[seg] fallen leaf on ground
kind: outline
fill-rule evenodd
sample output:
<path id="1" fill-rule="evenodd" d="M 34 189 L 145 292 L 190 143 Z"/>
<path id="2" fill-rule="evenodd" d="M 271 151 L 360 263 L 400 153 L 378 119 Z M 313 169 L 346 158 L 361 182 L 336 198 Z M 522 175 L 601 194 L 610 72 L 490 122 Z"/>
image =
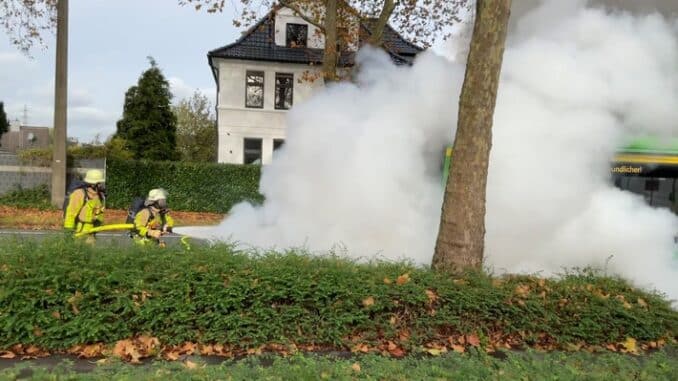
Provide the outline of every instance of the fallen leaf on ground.
<path id="1" fill-rule="evenodd" d="M 478 347 L 480 344 L 480 340 L 478 336 L 474 334 L 470 335 L 467 335 L 466 338 L 466 342 L 470 345 L 476 347 Z"/>
<path id="2" fill-rule="evenodd" d="M 393 357 L 400 358 L 405 356 L 405 351 L 401 348 L 397 347 L 392 350 L 389 350 L 389 352 Z"/>
<path id="3" fill-rule="evenodd" d="M 213 345 L 208 344 L 204 345 L 199 346 L 199 351 L 201 355 L 205 355 L 210 356 L 208 355 L 213 355 L 218 352 L 216 352 Z"/>
<path id="4" fill-rule="evenodd" d="M 638 353 L 637 342 L 634 338 L 628 337 L 622 344 L 626 352 L 634 354 Z"/>
<path id="5" fill-rule="evenodd" d="M 174 361 L 178 360 L 180 356 L 178 352 L 174 351 L 168 351 L 170 352 L 166 352 L 163 354 L 164 358 L 170 361 Z"/>
<path id="6" fill-rule="evenodd" d="M 465 347 L 460 345 L 452 345 L 452 350 L 453 348 L 454 352 L 460 353 L 464 353 L 465 351 Z"/>
<path id="7" fill-rule="evenodd" d="M 408 282 L 409 282 L 410 278 L 408 273 L 404 273 L 406 274 L 401 275 L 397 278 L 396 282 L 398 285 L 402 285 Z"/>
<path id="8" fill-rule="evenodd" d="M 0 351 L 0 358 L 8 359 L 12 359 L 16 357 L 16 354 L 10 351 Z"/>
<path id="9" fill-rule="evenodd" d="M 427 297 L 431 303 L 435 302 L 438 298 L 438 295 L 432 290 L 429 289 L 425 290 Z"/>
<path id="10" fill-rule="evenodd" d="M 404 342 L 405 341 L 409 340 L 409 339 L 411 335 L 408 329 L 404 329 L 399 332 L 399 339 Z"/>
<path id="11" fill-rule="evenodd" d="M 437 348 L 428 348 L 424 351 L 433 356 L 438 356 L 442 354 L 443 353 L 447 352 L 447 348 L 443 347 L 439 349 Z"/>
<path id="12" fill-rule="evenodd" d="M 359 363 L 355 362 L 357 363 L 352 364 L 351 369 L 352 367 L 352 370 L 356 372 L 360 372 L 361 371 L 361 367 Z"/>
<path id="13" fill-rule="evenodd" d="M 180 348 L 181 353 L 190 355 L 194 353 L 195 352 L 197 347 L 196 344 L 195 344 L 191 342 L 185 342 Z"/>
<path id="14" fill-rule="evenodd" d="M 78 355 L 79 357 L 88 358 L 96 357 L 102 355 L 104 348 L 103 344 L 100 343 L 98 344 L 85 345 L 74 348 L 73 353 Z"/>
<path id="15" fill-rule="evenodd" d="M 358 344 L 351 349 L 351 351 L 355 353 L 356 352 L 368 353 L 369 351 L 369 347 L 367 344 L 361 343 L 363 344 Z"/>
<path id="16" fill-rule="evenodd" d="M 518 285 L 515 289 L 515 294 L 521 297 L 527 297 L 530 291 L 530 289 L 529 285 Z"/>
<path id="17" fill-rule="evenodd" d="M 137 340 L 141 343 L 143 351 L 149 352 L 156 348 L 160 344 L 159 340 L 155 337 L 145 336 L 140 336 Z"/>
<path id="18" fill-rule="evenodd" d="M 128 339 L 117 341 L 112 354 L 125 359 L 129 359 L 133 363 L 140 363 L 141 354 L 140 354 L 132 341 Z"/>

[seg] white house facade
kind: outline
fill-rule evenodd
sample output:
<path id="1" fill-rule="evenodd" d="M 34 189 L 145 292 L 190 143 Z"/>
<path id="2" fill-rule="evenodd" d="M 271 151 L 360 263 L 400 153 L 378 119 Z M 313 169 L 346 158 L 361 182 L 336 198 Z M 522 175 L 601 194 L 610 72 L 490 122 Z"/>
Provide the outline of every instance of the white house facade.
<path id="1" fill-rule="evenodd" d="M 218 162 L 240 164 L 270 163 L 275 150 L 284 144 L 286 133 L 286 112 L 310 97 L 312 93 L 323 86 L 322 79 L 308 80 L 309 76 L 319 76 L 319 68 L 322 62 L 324 39 L 315 26 L 307 22 L 290 9 L 283 7 L 277 7 L 250 29 L 236 42 L 208 52 L 208 60 L 217 85 Z M 384 39 L 385 49 L 397 64 L 410 64 L 421 49 L 403 39 L 397 32 L 387 26 Z M 352 68 L 356 44 L 350 44 L 340 52 L 339 67 Z M 361 26 L 368 34 L 370 29 Z"/>

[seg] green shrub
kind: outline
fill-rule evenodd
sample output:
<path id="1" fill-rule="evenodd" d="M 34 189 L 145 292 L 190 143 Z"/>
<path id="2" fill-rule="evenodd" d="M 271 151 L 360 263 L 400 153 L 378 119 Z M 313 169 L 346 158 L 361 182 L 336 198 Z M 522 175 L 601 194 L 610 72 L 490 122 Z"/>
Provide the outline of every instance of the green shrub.
<path id="1" fill-rule="evenodd" d="M 358 343 L 380 343 L 391 340 L 410 350 L 418 350 L 422 344 L 457 334 L 476 334 L 482 341 L 514 338 L 513 346 L 534 345 L 546 340 L 563 347 L 583 342 L 593 346 L 621 342 L 630 337 L 642 342 L 677 337 L 678 313 L 658 295 L 637 290 L 621 280 L 584 272 L 566 275 L 561 280 L 542 280 L 526 276 L 497 279 L 481 274 L 470 274 L 462 280 L 403 263 L 357 264 L 334 256 L 318 257 L 299 252 L 257 254 L 240 252 L 227 245 L 195 247 L 187 253 L 179 246 L 136 248 L 102 245 L 94 247 L 69 239 L 38 242 L 30 240 L 5 240 L 0 243 L 0 350 L 17 343 L 33 344 L 46 349 L 64 349 L 76 344 L 101 342 L 110 343 L 139 334 L 156 336 L 165 344 L 177 344 L 187 341 L 253 347 L 266 343 L 311 343 L 347 349 Z"/>
<path id="2" fill-rule="evenodd" d="M 150 189 L 161 187 L 168 190 L 170 207 L 174 210 L 225 213 L 235 204 L 242 201 L 260 202 L 264 199 L 258 192 L 260 166 L 206 163 L 163 162 L 120 160 L 107 160 L 107 206 L 114 208 L 127 208 L 134 197 L 146 195 Z"/>
<path id="3" fill-rule="evenodd" d="M 15 189 L 1 196 L 0 197 L 0 205 L 12 206 L 22 208 L 37 208 L 42 210 L 51 209 L 53 208 L 51 204 L 51 194 L 49 188 L 45 183 L 34 188 L 23 188 L 19 185 L 15 185 Z"/>
<path id="4" fill-rule="evenodd" d="M 26 165 L 46 167 L 50 166 L 53 158 L 52 148 L 33 148 L 31 149 L 27 149 L 21 150 L 17 152 L 17 156 L 19 160 L 22 165 Z"/>
<path id="5" fill-rule="evenodd" d="M 17 157 L 22 165 L 49 167 L 53 159 L 53 149 L 51 148 L 34 148 L 21 150 L 17 152 Z M 73 165 L 74 160 L 87 159 L 101 159 L 106 157 L 108 153 L 107 148 L 103 146 L 85 145 L 87 146 L 69 146 L 67 149 L 67 162 L 69 167 Z"/>
<path id="6" fill-rule="evenodd" d="M 107 147 L 102 145 L 91 145 L 87 145 L 69 146 L 67 151 L 68 155 L 75 159 L 101 159 L 106 158 L 107 154 Z"/>

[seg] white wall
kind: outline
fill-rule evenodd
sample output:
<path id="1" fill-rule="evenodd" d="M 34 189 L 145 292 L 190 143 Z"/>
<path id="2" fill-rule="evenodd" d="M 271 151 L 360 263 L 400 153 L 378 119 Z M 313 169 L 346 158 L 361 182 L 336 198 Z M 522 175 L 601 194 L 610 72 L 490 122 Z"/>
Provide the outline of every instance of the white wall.
<path id="1" fill-rule="evenodd" d="M 318 88 L 322 86 L 322 79 L 311 82 L 298 80 L 306 72 L 313 69 L 306 65 L 296 64 L 271 63 L 254 61 L 215 59 L 214 63 L 219 69 L 219 84 L 218 105 L 217 109 L 219 142 L 218 151 L 218 161 L 225 163 L 243 163 L 243 138 L 262 138 L 262 162 L 266 164 L 271 162 L 273 147 L 273 139 L 284 139 L 286 135 L 286 125 L 285 119 L 287 110 L 275 110 L 274 105 L 275 73 L 290 73 L 294 74 L 293 105 L 297 105 L 307 98 Z M 246 74 L 248 70 L 264 71 L 264 109 L 245 108 Z"/>
<path id="2" fill-rule="evenodd" d="M 323 86 L 321 78 L 311 82 L 298 80 L 307 71 L 318 75 L 320 70 L 303 64 L 290 64 L 241 60 L 214 59 L 214 64 L 218 69 L 219 90 L 217 107 L 219 144 L 218 149 L 218 161 L 226 163 L 244 163 L 243 138 L 262 138 L 262 162 L 266 164 L 271 162 L 273 150 L 273 139 L 285 139 L 286 134 L 285 115 L 287 110 L 275 110 L 274 103 L 275 73 L 290 73 L 294 74 L 293 105 L 297 105 L 307 98 L 318 88 Z M 315 26 L 295 15 L 290 8 L 281 8 L 275 15 L 275 43 L 280 46 L 286 46 L 286 23 L 304 24 L 308 25 L 308 48 L 324 49 L 324 37 Z M 264 71 L 264 109 L 245 108 L 246 70 Z M 351 25 L 356 40 L 349 45 L 349 49 L 357 50 L 357 36 L 358 26 L 357 21 Z"/>
<path id="3" fill-rule="evenodd" d="M 301 24 L 306 24 L 308 27 L 308 38 L 307 47 L 321 49 L 324 47 L 324 37 L 317 27 L 307 22 L 300 17 L 294 15 L 294 11 L 288 8 L 282 8 L 276 13 L 275 22 L 275 44 L 281 46 L 286 46 L 286 23 Z"/>
<path id="4" fill-rule="evenodd" d="M 279 46 L 286 46 L 286 23 L 300 24 L 304 24 L 308 26 L 308 38 L 307 45 L 309 48 L 322 49 L 324 48 L 324 36 L 317 27 L 309 23 L 302 18 L 294 15 L 296 13 L 288 8 L 282 8 L 276 13 L 275 22 L 275 43 Z M 349 27 L 351 34 L 351 39 L 347 49 L 355 51 L 358 47 L 358 20 L 351 18 L 351 22 Z"/>

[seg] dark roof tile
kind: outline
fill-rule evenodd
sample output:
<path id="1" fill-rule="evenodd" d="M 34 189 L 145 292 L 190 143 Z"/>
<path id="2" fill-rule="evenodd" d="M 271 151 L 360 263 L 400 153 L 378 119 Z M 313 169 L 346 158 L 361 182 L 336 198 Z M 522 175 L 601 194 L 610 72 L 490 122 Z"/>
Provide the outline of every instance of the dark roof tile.
<path id="1" fill-rule="evenodd" d="M 208 55 L 211 64 L 213 58 L 239 59 L 306 64 L 318 64 L 322 62 L 323 53 L 322 49 L 302 48 L 293 48 L 275 45 L 275 30 L 274 19 L 275 13 L 274 9 L 246 32 L 236 42 L 210 51 Z M 423 49 L 407 41 L 388 25 L 384 33 L 384 47 L 396 64 L 411 64 L 414 56 L 423 50 Z M 339 66 L 345 67 L 354 65 L 354 52 L 341 53 Z M 369 32 L 368 26 L 363 25 L 364 30 Z"/>

